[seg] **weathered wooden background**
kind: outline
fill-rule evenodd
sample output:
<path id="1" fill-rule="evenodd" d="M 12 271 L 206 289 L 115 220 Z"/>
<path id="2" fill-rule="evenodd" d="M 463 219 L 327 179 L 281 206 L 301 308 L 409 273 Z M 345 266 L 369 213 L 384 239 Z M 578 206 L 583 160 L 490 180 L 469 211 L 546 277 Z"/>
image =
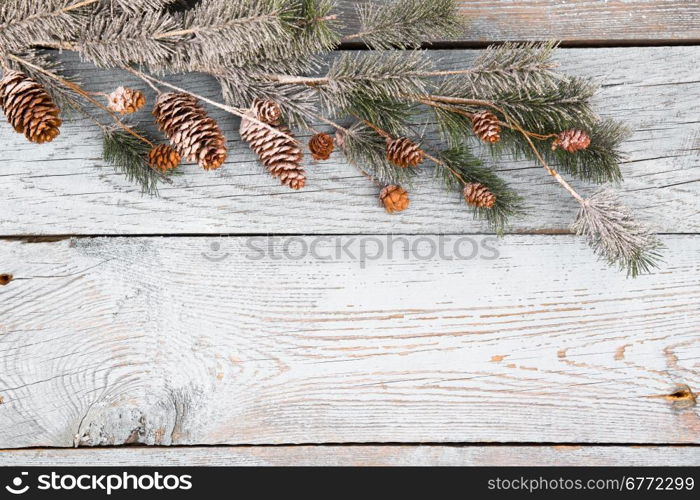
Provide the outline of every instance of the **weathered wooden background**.
<path id="1" fill-rule="evenodd" d="M 619 188 L 628 204 L 655 225 L 667 247 L 665 266 L 633 281 L 597 262 L 587 247 L 566 231 L 577 207 L 535 165 L 505 160 L 494 166 L 527 196 L 532 213 L 496 242 L 486 226 L 474 222 L 458 197 L 446 200 L 427 176 L 416 184 L 410 211 L 390 218 L 376 205 L 376 189 L 340 159 L 310 166 L 308 187 L 298 194 L 280 187 L 263 172 L 236 135 L 237 120 L 217 114 L 231 142 L 232 158 L 222 170 L 208 173 L 191 166 L 156 198 L 146 197 L 99 161 L 98 134 L 82 121 L 67 122 L 58 141 L 41 147 L 28 145 L 6 125 L 0 126 L 0 273 L 13 276 L 0 290 L 0 449 L 0 464 L 110 464 L 573 464 L 696 465 L 700 462 L 700 414 L 694 398 L 700 384 L 700 50 L 700 5 L 695 0 L 573 1 L 536 0 L 464 1 L 461 9 L 474 20 L 462 39 L 436 44 L 435 56 L 445 68 L 468 65 L 484 43 L 498 40 L 563 39 L 558 58 L 564 71 L 597 78 L 605 84 L 597 102 L 601 115 L 627 119 L 635 134 L 626 144 L 625 181 Z M 372 254 L 389 233 L 417 250 L 374 259 L 277 259 L 286 246 L 295 254 L 314 243 L 322 255 L 333 255 L 340 245 Z M 471 261 L 453 261 L 429 254 L 446 237 L 495 248 L 499 258 L 484 250 Z M 102 72 L 68 58 L 92 90 L 107 90 L 132 79 L 116 72 Z M 214 81 L 190 76 L 187 87 L 217 97 Z M 353 1 L 340 4 L 350 14 Z M 252 247 L 267 249 L 263 258 Z"/>

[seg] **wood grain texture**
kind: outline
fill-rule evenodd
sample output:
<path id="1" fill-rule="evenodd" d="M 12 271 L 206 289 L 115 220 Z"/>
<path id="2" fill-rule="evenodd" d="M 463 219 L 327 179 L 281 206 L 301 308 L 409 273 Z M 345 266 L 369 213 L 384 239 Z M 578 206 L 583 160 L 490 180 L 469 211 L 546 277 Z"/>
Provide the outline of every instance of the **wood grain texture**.
<path id="1" fill-rule="evenodd" d="M 3 158 L 0 169 L 0 235 L 50 234 L 321 233 L 421 233 L 489 231 L 485 223 L 475 222 L 460 195 L 445 195 L 428 170 L 411 191 L 411 210 L 389 217 L 377 202 L 378 190 L 337 154 L 331 162 L 310 163 L 307 187 L 299 193 L 284 187 L 265 173 L 236 132 L 238 120 L 215 112 L 230 140 L 231 161 L 219 171 L 209 172 L 188 165 L 172 185 L 163 187 L 159 199 L 141 196 L 138 189 L 100 162 L 101 139 L 94 126 L 82 121 L 67 123 L 58 141 L 39 147 L 28 143 L 4 124 L 0 129 Z M 629 158 L 622 166 L 627 181 L 621 186 L 627 203 L 661 232 L 700 232 L 700 120 L 700 47 L 597 49 L 563 49 L 558 55 L 563 71 L 596 78 L 605 84 L 596 104 L 601 114 L 627 120 L 636 133 L 624 146 Z M 568 228 L 577 210 L 576 203 L 539 167 L 529 162 L 502 160 L 495 166 L 528 201 L 531 215 L 515 223 L 510 231 L 560 231 Z M 108 91 L 120 82 L 142 86 L 120 73 L 100 71 L 74 63 L 92 90 Z M 444 68 L 466 67 L 477 56 L 477 51 L 435 51 Z M 219 99 L 215 83 L 207 77 L 190 76 L 179 82 L 194 91 Z M 591 192 L 595 187 L 574 182 L 582 192 Z M 149 122 L 146 110 L 136 118 Z"/>
<path id="2" fill-rule="evenodd" d="M 262 446 L 166 448 L 162 447 L 132 447 L 97 449 L 54 449 L 0 450 L 0 466 L 82 466 L 88 464 L 100 466 L 357 466 L 530 466 L 534 464 L 542 466 L 696 466 L 700 461 L 700 447 L 674 446 L 665 447 L 649 446 L 448 446 L 422 445 L 382 446 L 362 445 L 326 446 Z"/>
<path id="3" fill-rule="evenodd" d="M 694 395 L 700 385 L 700 239 L 693 236 L 665 236 L 668 264 L 656 273 L 632 281 L 592 260 L 589 250 L 573 236 L 508 236 L 496 245 L 500 257 L 490 260 L 492 240 L 477 239 L 482 249 L 473 260 L 449 260 L 451 246 L 440 256 L 429 257 L 438 237 L 407 237 L 415 250 L 406 255 L 400 242 L 391 256 L 362 262 L 334 252 L 344 246 L 357 255 L 363 246 L 373 253 L 377 240 L 324 239 L 315 247 L 318 258 L 279 259 L 285 248 L 294 256 L 314 238 L 81 238 L 44 243 L 0 242 L 0 271 L 15 276 L 0 292 L 0 448 L 138 443 L 155 444 L 201 444 L 437 442 L 700 443 L 700 418 Z"/>
<path id="4" fill-rule="evenodd" d="M 568 42 L 609 44 L 627 42 L 700 41 L 700 4 L 694 0 L 478 0 L 460 0 L 460 12 L 470 21 L 464 35 L 453 41 L 470 42 L 515 41 L 553 39 Z M 345 19 L 350 20 L 345 31 L 350 34 L 359 31 L 354 5 L 359 2 L 352 0 L 341 0 L 339 4 Z"/>

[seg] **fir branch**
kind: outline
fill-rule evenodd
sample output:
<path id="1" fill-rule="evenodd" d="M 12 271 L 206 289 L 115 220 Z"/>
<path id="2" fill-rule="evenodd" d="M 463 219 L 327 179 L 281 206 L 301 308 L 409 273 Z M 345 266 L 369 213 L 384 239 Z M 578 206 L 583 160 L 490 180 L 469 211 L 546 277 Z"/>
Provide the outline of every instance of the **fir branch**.
<path id="1" fill-rule="evenodd" d="M 382 4 L 367 2 L 357 5 L 357 12 L 360 22 L 360 32 L 343 38 L 344 42 L 359 39 L 373 49 L 382 50 L 394 48 L 404 49 L 411 48 L 419 48 L 423 43 L 431 40 L 456 37 L 464 32 L 465 26 L 464 20 L 458 15 L 455 0 L 393 0 Z"/>
<path id="2" fill-rule="evenodd" d="M 618 182 L 622 180 L 622 175 L 619 164 L 625 156 L 620 149 L 620 145 L 631 133 L 625 124 L 611 119 L 606 119 L 583 128 L 590 136 L 591 142 L 587 149 L 570 153 L 562 149 L 552 150 L 548 141 L 537 141 L 536 146 L 539 154 L 549 162 L 563 172 L 577 177 L 585 181 L 599 184 L 607 182 Z M 539 160 L 529 144 L 518 131 L 505 129 L 502 133 L 502 140 L 493 150 L 498 151 L 507 150 L 516 158 L 524 158 L 535 161 Z"/>
<path id="3" fill-rule="evenodd" d="M 24 52 L 34 45 L 60 43 L 72 39 L 86 22 L 85 13 L 85 7 L 95 4 L 98 0 L 4 0 L 0 7 L 0 58 L 4 58 L 3 52 Z"/>
<path id="4" fill-rule="evenodd" d="M 616 195 L 612 191 L 604 190 L 583 201 L 575 222 L 571 229 L 577 234 L 585 237 L 588 243 L 597 255 L 611 265 L 616 265 L 622 270 L 626 270 L 628 276 L 635 277 L 642 273 L 648 272 L 653 268 L 658 266 L 661 261 L 660 252 L 663 246 L 656 236 L 644 225 L 636 221 L 628 209 L 621 205 Z"/>
<path id="5" fill-rule="evenodd" d="M 349 109 L 358 109 L 363 107 L 363 101 L 384 100 L 390 99 L 399 100 L 408 94 L 423 94 L 426 89 L 426 80 L 418 75 L 431 67 L 431 60 L 420 52 L 412 52 L 405 54 L 397 52 L 387 53 L 371 53 L 343 54 L 333 62 L 325 78 L 325 84 L 313 87 L 318 90 L 323 106 L 332 114 L 339 115 L 346 114 Z"/>
<path id="6" fill-rule="evenodd" d="M 74 49 L 78 51 L 83 59 L 89 60 L 99 67 L 119 67 L 133 64 L 155 66 L 162 65 L 171 58 L 174 53 L 177 42 L 181 41 L 181 37 L 158 38 L 156 34 L 169 30 L 174 30 L 179 26 L 176 20 L 169 13 L 148 12 L 136 17 L 126 13 L 112 15 L 104 13 L 94 16 L 74 43 Z"/>
<path id="7" fill-rule="evenodd" d="M 154 196 L 158 194 L 158 182 L 171 182 L 166 175 L 150 167 L 148 163 L 148 154 L 150 146 L 133 135 L 121 130 L 103 129 L 103 160 L 112 166 L 117 171 L 125 175 L 128 181 L 140 184 L 142 193 L 147 193 Z M 138 133 L 143 136 L 143 131 Z"/>
<path id="8" fill-rule="evenodd" d="M 440 162 L 436 162 L 436 174 L 443 182 L 447 190 L 457 190 L 461 193 L 466 183 L 480 183 L 486 186 L 496 197 L 496 202 L 492 208 L 483 208 L 473 207 L 474 216 L 487 220 L 491 226 L 498 234 L 502 235 L 508 222 L 511 217 L 522 215 L 525 210 L 523 200 L 506 182 L 489 168 L 483 166 L 483 162 L 473 154 L 470 148 L 464 144 L 442 151 L 439 156 Z"/>

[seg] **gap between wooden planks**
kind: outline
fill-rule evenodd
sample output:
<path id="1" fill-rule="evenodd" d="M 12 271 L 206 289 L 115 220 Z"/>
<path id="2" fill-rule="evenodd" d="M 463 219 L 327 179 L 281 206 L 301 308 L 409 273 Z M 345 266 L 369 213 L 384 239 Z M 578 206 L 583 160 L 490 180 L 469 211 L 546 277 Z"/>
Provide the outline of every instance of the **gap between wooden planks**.
<path id="1" fill-rule="evenodd" d="M 438 237 L 407 237 L 416 250 L 407 257 L 401 252 L 362 264 L 355 259 L 278 259 L 289 240 L 273 238 L 263 258 L 251 252 L 248 238 L 99 238 L 36 243 L 0 242 L 0 263 L 15 278 L 0 290 L 0 448 L 132 444 L 260 444 L 386 442 L 448 442 L 699 443 L 700 421 L 697 408 L 700 307 L 700 240 L 695 236 L 664 235 L 668 264 L 653 274 L 632 280 L 594 260 L 588 248 L 573 236 L 510 236 L 499 241 L 498 258 L 461 261 L 425 256 Z M 345 242 L 321 240 L 318 253 L 329 256 Z M 312 235 L 294 243 L 311 245 Z M 356 253 L 367 240 L 350 245 Z"/>

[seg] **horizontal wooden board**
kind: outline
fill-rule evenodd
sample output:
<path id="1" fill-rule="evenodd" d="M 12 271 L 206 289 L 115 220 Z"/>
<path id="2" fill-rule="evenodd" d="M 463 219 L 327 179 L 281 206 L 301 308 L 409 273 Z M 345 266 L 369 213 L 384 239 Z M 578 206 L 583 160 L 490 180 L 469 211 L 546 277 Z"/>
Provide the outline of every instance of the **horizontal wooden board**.
<path id="1" fill-rule="evenodd" d="M 700 461 L 700 447 L 678 446 L 446 446 L 425 445 L 352 446 L 323 445 L 319 446 L 271 446 L 205 447 L 131 447 L 96 449 L 52 449 L 0 450 L 0 466 L 83 466 L 87 464 L 101 466 L 358 466 L 611 466 L 696 466 Z"/>
<path id="2" fill-rule="evenodd" d="M 454 241 L 441 246 L 439 237 L 412 237 L 392 243 L 393 255 L 359 261 L 340 250 L 376 255 L 377 239 L 251 238 L 87 238 L 38 243 L 0 242 L 0 272 L 15 276 L 0 291 L 0 448 L 138 443 L 155 444 L 225 444 L 402 442 L 691 443 L 700 443 L 700 420 L 694 394 L 700 386 L 700 307 L 700 239 L 693 236 L 665 236 L 667 264 L 656 273 L 631 280 L 593 259 L 588 248 L 572 236 L 512 235 L 495 244 L 492 237 L 475 239 L 479 249 L 472 260 L 455 260 Z M 471 254 L 468 240 L 460 241 L 461 256 Z M 301 247 L 316 251 L 303 257 Z"/>
<path id="3" fill-rule="evenodd" d="M 5 125 L 0 126 L 0 141 L 3 151 L 0 173 L 0 235 L 50 234 L 295 233 L 387 233 L 488 232 L 487 225 L 472 220 L 471 212 L 458 194 L 445 194 L 427 171 L 411 191 L 412 207 L 404 213 L 389 217 L 379 205 L 377 188 L 335 153 L 333 161 L 310 164 L 308 186 L 299 193 L 283 187 L 265 173 L 236 132 L 238 120 L 215 112 L 230 139 L 231 161 L 219 171 L 207 172 L 188 165 L 172 185 L 161 189 L 162 198 L 144 197 L 119 174 L 102 165 L 100 158 L 101 141 L 95 127 L 82 121 L 66 123 L 60 139 L 49 145 L 31 145 Z M 562 50 L 558 56 L 564 71 L 597 78 L 605 84 L 597 103 L 602 115 L 627 120 L 636 133 L 624 146 L 629 158 L 622 167 L 627 180 L 621 187 L 627 203 L 661 232 L 700 232 L 700 122 L 697 118 L 700 111 L 700 46 L 675 48 Z M 576 213 L 576 203 L 541 168 L 528 162 L 503 160 L 494 166 L 526 197 L 531 213 L 511 227 L 512 232 L 566 231 Z M 141 86 L 121 73 L 96 71 L 88 65 L 71 64 L 83 74 L 91 89 L 105 91 L 123 83 Z M 466 67 L 478 53 L 474 51 L 436 52 L 445 68 Z M 219 94 L 213 81 L 203 76 L 190 76 L 179 83 L 213 98 Z M 582 192 L 591 192 L 595 187 L 575 182 Z M 148 121 L 149 115 L 143 111 L 136 119 Z"/>
<path id="4" fill-rule="evenodd" d="M 468 28 L 458 41 L 469 42 L 486 42 L 508 40 L 532 40 L 553 39 L 583 43 L 609 43 L 651 41 L 700 41 L 700 4 L 695 0 L 480 0 L 459 0 L 460 11 L 469 21 Z M 354 19 L 354 6 L 360 2 L 354 0 L 341 0 L 339 3 L 346 19 Z M 346 30 L 350 34 L 358 31 L 357 21 L 350 21 Z"/>

